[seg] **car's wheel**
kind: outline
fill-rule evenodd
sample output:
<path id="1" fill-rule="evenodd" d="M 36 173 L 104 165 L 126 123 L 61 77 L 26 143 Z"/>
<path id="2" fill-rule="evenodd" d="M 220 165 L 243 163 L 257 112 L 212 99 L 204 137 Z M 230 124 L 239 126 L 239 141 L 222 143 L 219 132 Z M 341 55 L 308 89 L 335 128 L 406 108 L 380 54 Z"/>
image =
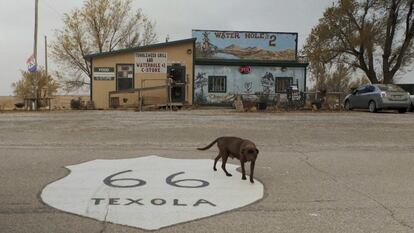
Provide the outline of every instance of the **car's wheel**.
<path id="1" fill-rule="evenodd" d="M 407 112 L 407 109 L 403 108 L 404 109 L 398 109 L 398 112 L 402 114 Z"/>
<path id="2" fill-rule="evenodd" d="M 350 105 L 350 104 L 349 100 L 347 100 L 344 105 L 345 110 L 347 111 L 351 111 L 352 109 Z"/>
<path id="3" fill-rule="evenodd" d="M 372 114 L 373 113 L 377 112 L 377 109 L 375 101 L 370 101 L 369 104 L 368 108 L 369 106 L 369 110 Z"/>

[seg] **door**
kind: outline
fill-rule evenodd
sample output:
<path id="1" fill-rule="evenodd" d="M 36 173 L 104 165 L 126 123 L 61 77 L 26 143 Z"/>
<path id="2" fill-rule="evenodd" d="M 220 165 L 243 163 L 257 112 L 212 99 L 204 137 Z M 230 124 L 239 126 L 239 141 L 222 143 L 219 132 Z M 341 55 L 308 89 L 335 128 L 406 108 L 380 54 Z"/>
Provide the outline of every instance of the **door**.
<path id="1" fill-rule="evenodd" d="M 134 65 L 132 64 L 117 64 L 116 69 L 116 87 L 117 91 L 132 89 L 134 88 Z"/>
<path id="2" fill-rule="evenodd" d="M 352 94 L 349 98 L 350 104 L 352 108 L 363 108 L 362 96 L 365 92 L 366 86 L 362 86 L 358 88 L 355 93 Z"/>
<path id="3" fill-rule="evenodd" d="M 184 103 L 186 98 L 186 92 L 185 94 L 186 84 L 186 70 L 185 66 L 177 65 L 172 65 L 174 66 L 170 66 L 167 68 L 168 76 L 172 81 L 171 92 L 171 101 L 173 102 L 180 103 Z"/>
<path id="4" fill-rule="evenodd" d="M 369 85 L 365 87 L 364 93 L 362 93 L 360 97 L 361 101 L 361 107 L 364 108 L 368 108 L 370 99 L 373 99 L 373 95 L 375 91 L 375 87 L 370 85 Z"/>

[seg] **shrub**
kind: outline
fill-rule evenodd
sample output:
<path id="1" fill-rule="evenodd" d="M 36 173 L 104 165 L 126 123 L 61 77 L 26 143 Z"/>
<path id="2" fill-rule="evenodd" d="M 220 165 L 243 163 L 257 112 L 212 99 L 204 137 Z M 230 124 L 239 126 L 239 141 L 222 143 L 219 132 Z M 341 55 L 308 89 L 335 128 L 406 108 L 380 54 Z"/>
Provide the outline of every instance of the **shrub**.
<path id="1" fill-rule="evenodd" d="M 72 99 L 70 103 L 71 109 L 75 110 L 79 110 L 84 109 L 83 102 L 81 99 L 81 98 L 77 99 Z"/>

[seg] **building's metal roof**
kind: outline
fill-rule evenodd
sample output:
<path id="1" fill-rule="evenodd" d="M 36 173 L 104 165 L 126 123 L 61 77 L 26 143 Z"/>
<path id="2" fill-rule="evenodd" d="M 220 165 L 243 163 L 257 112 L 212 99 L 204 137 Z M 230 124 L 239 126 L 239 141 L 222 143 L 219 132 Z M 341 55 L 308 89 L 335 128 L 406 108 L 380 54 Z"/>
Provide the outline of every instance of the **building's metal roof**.
<path id="1" fill-rule="evenodd" d="M 170 46 L 192 42 L 194 43 L 196 40 L 196 38 L 189 38 L 191 39 L 187 39 L 174 41 L 162 43 L 152 44 L 153 45 L 142 46 L 124 49 L 112 51 L 110 52 L 97 53 L 91 54 L 84 56 L 85 59 L 90 60 L 97 57 L 101 57 L 115 55 L 126 53 L 135 52 L 150 49 L 165 47 Z"/>
<path id="2" fill-rule="evenodd" d="M 309 64 L 309 62 L 300 60 L 285 61 L 267 60 L 246 60 L 226 59 L 196 59 L 195 62 L 196 65 L 217 65 L 238 66 L 264 66 L 297 67 L 307 67 Z"/>

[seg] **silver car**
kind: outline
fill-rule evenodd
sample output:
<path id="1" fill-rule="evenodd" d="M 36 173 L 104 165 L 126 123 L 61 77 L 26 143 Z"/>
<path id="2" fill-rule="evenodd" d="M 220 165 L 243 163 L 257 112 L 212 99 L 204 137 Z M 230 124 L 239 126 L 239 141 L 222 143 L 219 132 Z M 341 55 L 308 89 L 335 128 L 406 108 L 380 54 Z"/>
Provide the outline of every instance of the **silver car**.
<path id="1" fill-rule="evenodd" d="M 344 106 L 346 110 L 359 109 L 369 109 L 370 112 L 375 112 L 379 111 L 383 109 L 389 109 L 398 110 L 399 113 L 405 113 L 409 108 L 411 104 L 410 97 L 409 93 L 404 90 L 398 86 L 391 84 L 375 84 L 371 85 L 366 85 L 362 86 L 357 89 L 351 94 L 345 97 L 344 102 Z"/>

